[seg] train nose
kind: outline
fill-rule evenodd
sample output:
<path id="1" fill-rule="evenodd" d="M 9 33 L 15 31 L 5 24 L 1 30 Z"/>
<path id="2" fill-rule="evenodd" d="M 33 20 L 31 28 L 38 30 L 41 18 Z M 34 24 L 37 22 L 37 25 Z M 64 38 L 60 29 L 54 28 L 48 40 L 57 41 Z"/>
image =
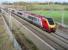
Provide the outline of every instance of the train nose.
<path id="1" fill-rule="evenodd" d="M 56 25 L 50 25 L 50 30 L 51 32 L 55 32 L 56 28 Z"/>
<path id="2" fill-rule="evenodd" d="M 52 31 L 56 29 L 54 28 L 50 28 Z"/>
<path id="3" fill-rule="evenodd" d="M 51 28 L 51 32 L 55 32 L 56 29 L 55 28 Z"/>
<path id="4" fill-rule="evenodd" d="M 48 27 L 52 28 L 56 28 L 56 25 L 51 25 Z"/>

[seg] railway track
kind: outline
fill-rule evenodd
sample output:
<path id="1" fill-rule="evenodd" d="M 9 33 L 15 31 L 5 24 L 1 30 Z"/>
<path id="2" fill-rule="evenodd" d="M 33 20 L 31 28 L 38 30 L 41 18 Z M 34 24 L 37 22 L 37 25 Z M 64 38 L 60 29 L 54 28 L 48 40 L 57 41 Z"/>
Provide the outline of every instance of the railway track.
<path id="1" fill-rule="evenodd" d="M 58 31 L 55 32 L 55 33 L 51 33 L 54 36 L 56 35 L 58 37 L 59 36 L 59 39 L 61 39 L 63 41 L 68 44 L 67 40 L 68 41 L 68 38 L 61 36 L 61 34 L 58 34 L 61 33 L 61 32 L 58 33 Z M 46 31 L 43 28 L 42 30 Z M 62 39 L 62 38 L 64 38 Z M 64 39 L 64 40 L 63 40 Z"/>
<path id="2" fill-rule="evenodd" d="M 9 23 L 8 19 L 7 19 L 9 15 L 7 16 L 4 15 L 6 14 L 2 14 L 4 19 L 9 31 L 13 33 L 12 34 L 8 33 L 10 34 L 10 38 L 13 37 L 12 41 L 13 39 L 13 44 L 15 48 L 16 46 L 16 50 L 28 50 L 26 49 L 30 50 L 24 45 L 22 38 L 19 38 L 23 36 L 19 36 L 19 34 L 14 33 L 13 31 L 16 31 L 14 30 L 12 31 L 10 24 Z M 11 37 L 11 35 L 12 35 L 12 36 Z"/>
<path id="3" fill-rule="evenodd" d="M 66 38 L 65 40 L 65 38 L 60 36 L 53 33 L 49 34 L 46 32 L 31 24 L 21 18 L 19 17 L 21 16 L 17 17 L 18 16 L 13 14 L 12 16 L 16 18 L 15 19 L 21 23 L 21 24 L 25 26 L 30 30 L 35 33 L 35 34 L 41 38 L 46 42 L 56 49 L 57 50 L 68 50 L 68 44 L 67 46 L 68 43 Z"/>
<path id="4" fill-rule="evenodd" d="M 66 39 L 63 41 L 68 40 L 68 38 L 65 37 L 60 34 L 59 33 L 62 33 L 60 32 L 58 33 L 58 31 L 55 32 L 54 34 L 52 33 L 51 34 L 53 34 L 53 35 L 56 34 L 58 36 L 62 37 L 63 39 Z M 45 31 L 44 29 L 40 28 Z M 60 31 L 62 31 L 60 30 Z M 19 16 L 20 17 L 20 16 Z M 22 18 L 22 17 L 21 18 Z M 33 24 L 33 23 L 32 23 Z M 61 38 L 60 38 L 61 39 Z"/>
<path id="5" fill-rule="evenodd" d="M 37 35 L 44 40 L 46 40 L 44 41 L 49 43 L 47 44 L 49 44 L 55 48 L 55 49 L 60 50 L 68 50 L 68 44 L 67 46 L 68 43 L 66 42 L 67 40 L 63 37 L 60 36 L 55 33 L 53 33 L 49 34 L 44 31 L 40 30 L 41 31 L 37 30 L 40 28 L 36 29 L 36 27 L 34 25 L 35 28 L 31 27 L 31 25 L 27 24 L 27 22 L 21 18 L 17 17 L 15 16 L 17 15 L 13 15 L 15 18 L 17 20 L 28 28 Z M 63 39 L 65 40 L 60 40 Z M 43 32 L 44 32 L 44 33 L 43 34 Z M 50 36 L 50 37 L 49 38 L 49 36 Z M 58 37 L 59 37 L 59 38 L 58 39 Z M 58 41 L 60 42 L 57 42 Z"/>
<path id="6" fill-rule="evenodd" d="M 58 33 L 52 33 L 52 35 L 63 41 L 68 44 L 68 39 L 62 36 L 57 34 Z"/>
<path id="7" fill-rule="evenodd" d="M 12 44 L 15 49 L 16 50 L 22 50 L 20 46 L 16 40 L 13 34 L 12 33 L 12 32 L 8 23 L 3 13 L 2 16 L 3 20 L 5 24 L 6 33 L 7 32 L 9 37 Z M 10 50 L 11 50 L 11 49 L 10 48 Z"/>
<path id="8" fill-rule="evenodd" d="M 68 33 L 67 32 L 63 32 L 63 31 L 58 29 L 56 33 L 55 34 L 59 36 L 64 38 L 64 39 L 68 40 Z"/>

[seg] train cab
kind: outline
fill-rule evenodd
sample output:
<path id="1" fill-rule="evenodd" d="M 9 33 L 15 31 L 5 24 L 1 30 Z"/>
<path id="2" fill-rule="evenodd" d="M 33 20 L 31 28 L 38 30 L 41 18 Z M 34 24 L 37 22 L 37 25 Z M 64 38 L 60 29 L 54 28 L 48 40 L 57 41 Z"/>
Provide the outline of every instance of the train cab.
<path id="1" fill-rule="evenodd" d="M 56 28 L 56 26 L 52 18 L 43 18 L 43 19 L 42 23 L 44 24 L 42 24 L 45 29 L 49 32 L 55 32 Z"/>

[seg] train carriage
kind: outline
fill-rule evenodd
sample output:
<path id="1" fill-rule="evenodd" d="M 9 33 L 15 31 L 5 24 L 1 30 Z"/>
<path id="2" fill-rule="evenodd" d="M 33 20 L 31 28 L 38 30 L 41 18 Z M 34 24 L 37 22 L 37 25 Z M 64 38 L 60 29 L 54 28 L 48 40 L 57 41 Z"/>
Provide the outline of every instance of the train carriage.
<path id="1" fill-rule="evenodd" d="M 33 16 L 31 16 L 31 17 L 35 16 L 33 17 L 39 19 L 39 21 L 38 22 L 34 20 L 33 22 L 36 24 L 39 23 L 39 25 L 45 29 L 49 32 L 55 32 L 56 28 L 56 24 L 54 22 L 52 18 L 50 18 L 43 16 L 31 13 L 27 12 L 25 13 Z M 35 23 L 36 22 L 38 23 Z"/>
<path id="2" fill-rule="evenodd" d="M 17 14 L 23 18 L 24 18 L 34 23 L 39 26 L 44 28 L 46 31 L 51 32 L 55 32 L 56 28 L 56 24 L 55 24 L 53 19 L 51 18 L 50 18 L 43 16 L 35 14 L 28 12 L 21 11 L 17 11 Z M 16 12 L 15 11 L 15 13 L 16 13 Z"/>

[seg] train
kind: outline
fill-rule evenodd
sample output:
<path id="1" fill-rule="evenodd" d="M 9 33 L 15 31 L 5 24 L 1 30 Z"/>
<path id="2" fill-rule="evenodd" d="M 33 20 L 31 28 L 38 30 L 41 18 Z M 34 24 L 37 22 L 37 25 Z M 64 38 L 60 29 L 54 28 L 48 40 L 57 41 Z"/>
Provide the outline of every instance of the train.
<path id="1" fill-rule="evenodd" d="M 14 11 L 13 9 L 12 13 L 16 14 L 21 17 L 24 18 L 29 21 L 41 27 L 46 30 L 46 31 L 51 33 L 52 32 L 56 32 L 56 25 L 53 19 L 49 17 L 47 17 L 40 15 L 29 12 L 25 11 Z"/>

